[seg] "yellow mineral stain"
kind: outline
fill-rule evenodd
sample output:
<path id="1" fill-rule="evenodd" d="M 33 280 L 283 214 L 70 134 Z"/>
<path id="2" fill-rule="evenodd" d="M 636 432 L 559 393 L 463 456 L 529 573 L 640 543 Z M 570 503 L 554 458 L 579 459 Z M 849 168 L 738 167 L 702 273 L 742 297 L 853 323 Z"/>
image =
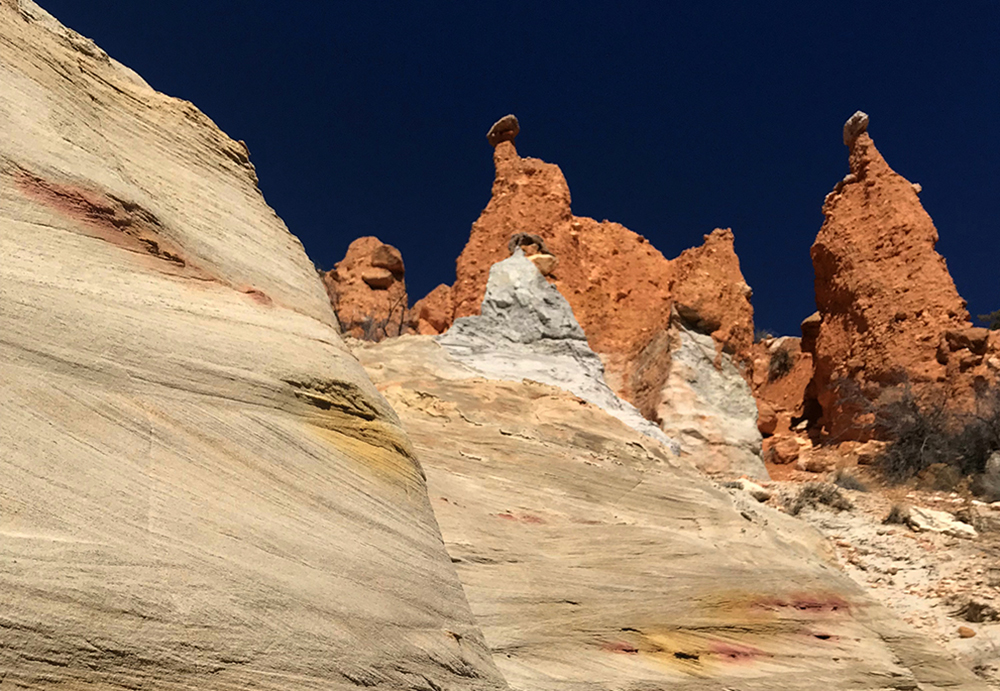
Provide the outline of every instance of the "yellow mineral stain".
<path id="1" fill-rule="evenodd" d="M 401 485 L 423 491 L 424 477 L 421 467 L 413 455 L 409 441 L 398 427 L 382 422 L 369 421 L 363 428 L 357 427 L 349 430 L 333 429 L 314 425 L 310 426 L 314 433 L 361 467 L 371 472 L 380 479 L 395 485 Z"/>

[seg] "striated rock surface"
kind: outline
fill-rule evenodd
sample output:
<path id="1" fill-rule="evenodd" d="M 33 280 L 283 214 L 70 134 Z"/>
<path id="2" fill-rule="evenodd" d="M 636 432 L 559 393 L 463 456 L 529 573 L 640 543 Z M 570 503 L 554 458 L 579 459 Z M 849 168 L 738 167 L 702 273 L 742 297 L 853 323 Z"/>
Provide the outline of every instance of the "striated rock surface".
<path id="1" fill-rule="evenodd" d="M 368 236 L 356 239 L 351 243 L 343 260 L 337 263 L 334 269 L 323 274 L 323 280 L 343 333 L 365 340 L 378 340 L 399 335 L 404 331 L 407 320 L 408 299 L 404 278 L 405 270 L 401 255 L 395 247 L 383 243 L 375 237 Z"/>
<path id="2" fill-rule="evenodd" d="M 324 289 L 301 246 L 262 199 L 245 146 L 228 138 L 190 103 L 160 95 L 86 39 L 61 26 L 31 1 L 0 2 L 0 395 L 0 680 L 4 687 L 39 689 L 504 689 L 436 528 L 420 468 L 397 417 L 343 345 Z"/>
<path id="3" fill-rule="evenodd" d="M 762 437 L 758 427 L 758 408 L 749 386 L 728 355 L 717 353 L 711 336 L 699 333 L 686 326 L 680 317 L 674 319 L 668 333 L 670 366 L 662 387 L 661 401 L 656 411 L 656 418 L 665 433 L 679 441 L 683 452 L 699 469 L 711 474 L 744 475 L 754 478 L 767 479 L 768 475 L 761 458 Z"/>
<path id="4" fill-rule="evenodd" d="M 933 395 L 956 401 L 970 398 L 973 387 L 996 377 L 988 365 L 988 332 L 974 328 L 943 259 L 934 249 L 939 236 L 913 185 L 890 168 L 867 132 L 868 118 L 859 112 L 845 126 L 845 141 L 849 146 L 850 172 L 826 198 L 823 209 L 825 221 L 812 248 L 817 304 L 821 321 L 815 341 L 815 392 L 823 411 L 823 425 L 835 440 L 864 436 L 857 417 L 866 408 L 862 400 L 875 401 L 886 386 L 909 382 L 918 396 Z"/>
<path id="5" fill-rule="evenodd" d="M 605 383 L 602 361 L 591 349 L 568 303 L 556 288 L 547 282 L 532 261 L 518 248 L 512 256 L 492 267 L 480 315 L 460 318 L 438 340 L 452 358 L 493 379 L 531 380 L 560 387 L 599 407 L 637 431 L 663 443 L 677 452 L 680 448 L 654 424 L 643 417 L 633 406 L 619 398 Z"/>
<path id="6" fill-rule="evenodd" d="M 674 307 L 701 329 L 711 333 L 719 349 L 731 353 L 742 367 L 748 363 L 753 331 L 750 291 L 741 274 L 731 231 L 720 229 L 706 236 L 704 245 L 687 251 L 670 262 L 643 237 L 616 223 L 573 216 L 567 182 L 557 165 L 519 156 L 512 141 L 500 141 L 493 150 L 496 173 L 490 201 L 473 227 L 467 244 L 456 263 L 456 281 L 449 294 L 453 319 L 477 314 L 485 292 L 490 267 L 508 256 L 515 238 L 539 238 L 538 253 L 553 256 L 534 260 L 569 302 L 593 349 L 605 362 L 609 385 L 649 417 L 654 418 L 669 363 L 661 347 Z M 429 319 L 420 333 L 430 333 Z M 443 306 L 439 295 L 434 306 Z"/>
<path id="7" fill-rule="evenodd" d="M 942 650 L 867 597 L 830 559 L 827 543 L 803 523 L 765 507 L 743 490 L 720 491 L 684 460 L 593 406 L 562 390 L 529 381 L 490 381 L 430 338 L 407 336 L 374 344 L 360 344 L 355 353 L 400 416 L 426 472 L 432 501 L 447 547 L 496 663 L 513 689 L 533 690 L 636 689 L 846 690 L 923 689 L 986 691 L 986 687 Z"/>

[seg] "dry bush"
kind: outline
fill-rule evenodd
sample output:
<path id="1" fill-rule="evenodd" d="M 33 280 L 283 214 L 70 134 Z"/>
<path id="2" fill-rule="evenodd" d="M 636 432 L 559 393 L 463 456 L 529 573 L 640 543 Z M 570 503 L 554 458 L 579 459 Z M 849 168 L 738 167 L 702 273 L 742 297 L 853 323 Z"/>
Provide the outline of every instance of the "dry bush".
<path id="1" fill-rule="evenodd" d="M 781 346 L 771 353 L 769 360 L 768 373 L 768 377 L 770 381 L 775 381 L 787 375 L 794 368 L 794 358 L 787 347 Z"/>
<path id="2" fill-rule="evenodd" d="M 971 411 L 960 411 L 940 398 L 917 398 L 904 375 L 899 375 L 892 387 L 881 389 L 877 401 L 866 396 L 854 380 L 839 380 L 835 385 L 841 390 L 841 401 L 846 409 L 853 410 L 859 422 L 856 429 L 866 436 L 887 441 L 887 445 L 875 465 L 889 482 L 903 482 L 936 465 L 944 465 L 956 471 L 956 477 L 974 477 L 973 485 L 1000 484 L 1000 478 L 982 477 L 991 454 L 1000 450 L 1000 387 L 984 387 L 976 391 L 976 398 Z"/>
<path id="3" fill-rule="evenodd" d="M 883 524 L 889 524 L 906 525 L 909 523 L 910 513 L 909 507 L 904 504 L 893 504 L 887 516 L 882 521 Z"/>
<path id="4" fill-rule="evenodd" d="M 797 516 L 805 507 L 815 507 L 820 504 L 826 505 L 839 511 L 853 509 L 853 505 L 840 491 L 835 485 L 827 483 L 808 483 L 800 490 L 795 500 L 788 510 L 789 515 Z"/>
<path id="5" fill-rule="evenodd" d="M 832 480 L 834 484 L 843 489 L 868 493 L 869 489 L 857 476 L 842 469 L 837 471 Z"/>
<path id="6" fill-rule="evenodd" d="M 991 313 L 978 315 L 978 320 L 991 330 L 1000 330 L 1000 309 Z"/>
<path id="7" fill-rule="evenodd" d="M 993 452 L 1000 450 L 1000 390 L 994 388 L 978 394 L 974 413 L 965 413 L 954 411 L 939 401 L 919 402 L 909 387 L 905 387 L 903 394 L 894 401 L 878 408 L 875 412 L 875 424 L 881 437 L 889 442 L 877 464 L 889 481 L 903 481 L 936 464 L 944 464 L 952 467 L 964 476 L 976 475 L 985 472 L 987 460 Z"/>
<path id="8" fill-rule="evenodd" d="M 367 341 L 378 342 L 386 338 L 402 335 L 404 330 L 407 306 L 404 294 L 396 299 L 390 304 L 384 317 L 378 319 L 368 316 L 361 321 L 362 334 L 361 339 Z"/>

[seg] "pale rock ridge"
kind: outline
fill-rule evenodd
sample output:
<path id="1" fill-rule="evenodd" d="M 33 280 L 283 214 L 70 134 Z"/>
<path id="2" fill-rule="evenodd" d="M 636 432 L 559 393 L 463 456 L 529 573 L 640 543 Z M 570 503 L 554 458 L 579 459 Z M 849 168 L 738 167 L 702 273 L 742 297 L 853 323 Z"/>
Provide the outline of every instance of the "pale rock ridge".
<path id="1" fill-rule="evenodd" d="M 327 296 L 301 246 L 262 199 L 244 146 L 228 138 L 191 104 L 157 93 L 29 2 L 0 2 L 0 407 L 0 677 L 5 688 L 184 689 L 502 689 L 506 686 L 491 659 L 440 538 L 419 464 L 395 414 L 341 342 Z"/>
<path id="2" fill-rule="evenodd" d="M 555 286 L 548 283 L 530 259 L 517 247 L 512 256 L 492 266 L 480 315 L 459 318 L 448 331 L 436 338 L 452 358 L 491 378 L 518 381 L 528 379 L 560 387 L 599 407 L 631 427 L 677 451 L 677 444 L 609 388 L 604 379 L 604 367 L 600 358 L 589 348 L 585 334 L 576 320 L 571 307 Z"/>
<path id="3" fill-rule="evenodd" d="M 712 474 L 743 475 L 760 479 L 769 478 L 761 457 L 762 436 L 758 428 L 758 409 L 750 388 L 740 371 L 727 354 L 717 354 L 712 337 L 686 327 L 677 313 L 669 331 L 670 349 L 670 367 L 662 388 L 661 401 L 657 409 L 657 418 L 661 428 L 670 437 L 678 440 L 683 453 L 702 471 Z"/>

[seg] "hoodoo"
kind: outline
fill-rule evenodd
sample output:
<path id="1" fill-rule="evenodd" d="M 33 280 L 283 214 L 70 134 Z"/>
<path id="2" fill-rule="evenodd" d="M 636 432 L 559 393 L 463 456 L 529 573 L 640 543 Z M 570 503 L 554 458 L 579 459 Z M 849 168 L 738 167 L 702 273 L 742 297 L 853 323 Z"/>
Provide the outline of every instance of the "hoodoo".
<path id="1" fill-rule="evenodd" d="M 356 239 L 350 245 L 344 258 L 330 271 L 323 273 L 322 278 L 343 333 L 366 340 L 376 341 L 403 334 L 406 324 L 408 301 L 404 278 L 404 264 L 398 249 L 370 236 Z"/>
<path id="2" fill-rule="evenodd" d="M 692 327 L 712 336 L 716 348 L 742 365 L 749 363 L 753 331 L 753 313 L 749 299 L 751 292 L 741 275 L 731 230 L 718 229 L 705 237 L 704 245 L 689 250 L 670 262 L 642 236 L 616 223 L 572 215 L 570 189 L 558 165 L 519 156 L 512 139 L 495 137 L 506 117 L 491 128 L 495 174 L 491 199 L 472 228 L 470 239 L 456 262 L 456 280 L 453 286 L 440 286 L 413 307 L 414 323 L 421 334 L 439 332 L 456 318 L 477 314 L 485 292 L 490 267 L 509 256 L 512 237 L 538 236 L 553 261 L 539 257 L 535 262 L 569 302 L 592 348 L 605 361 L 609 385 L 654 420 L 669 367 L 669 357 L 661 346 L 673 312 L 678 311 Z"/>
<path id="3" fill-rule="evenodd" d="M 959 405 L 969 400 L 976 385 L 996 378 L 989 364 L 990 339 L 988 330 L 974 327 L 941 255 L 935 249 L 939 233 L 918 199 L 919 188 L 891 169 L 867 132 L 869 117 L 859 111 L 844 124 L 844 142 L 848 146 L 850 171 L 825 199 L 823 210 L 825 220 L 811 251 L 820 324 L 814 346 L 815 366 L 814 389 L 823 411 L 823 423 L 832 440 L 863 437 L 867 432 L 858 419 L 886 387 L 906 384 L 920 397 L 930 396 Z"/>

